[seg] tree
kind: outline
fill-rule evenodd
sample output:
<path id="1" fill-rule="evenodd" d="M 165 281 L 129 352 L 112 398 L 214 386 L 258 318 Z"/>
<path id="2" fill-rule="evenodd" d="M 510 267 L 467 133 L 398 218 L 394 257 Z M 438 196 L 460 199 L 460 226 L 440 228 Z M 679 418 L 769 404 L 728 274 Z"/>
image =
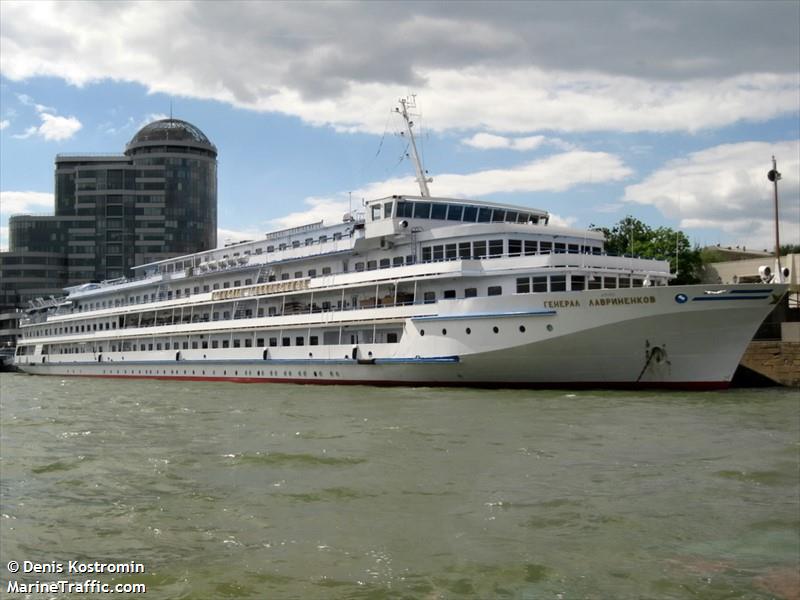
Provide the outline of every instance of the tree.
<path id="1" fill-rule="evenodd" d="M 692 247 L 685 233 L 666 227 L 652 228 L 632 216 L 627 216 L 610 228 L 589 226 L 590 228 L 604 233 L 606 239 L 605 248 L 609 254 L 625 255 L 669 261 L 671 273 L 677 272 L 677 278 L 672 280 L 672 284 L 688 284 L 700 282 L 699 272 L 702 266 L 699 247 Z"/>

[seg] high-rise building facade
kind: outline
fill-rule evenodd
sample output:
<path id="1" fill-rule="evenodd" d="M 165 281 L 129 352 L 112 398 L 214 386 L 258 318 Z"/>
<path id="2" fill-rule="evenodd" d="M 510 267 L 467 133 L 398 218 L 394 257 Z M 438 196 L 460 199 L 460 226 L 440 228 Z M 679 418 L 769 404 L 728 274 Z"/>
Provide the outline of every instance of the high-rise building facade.
<path id="1" fill-rule="evenodd" d="M 9 252 L 0 253 L 0 306 L 22 306 L 35 297 L 59 294 L 64 286 L 129 276 L 132 266 L 216 247 L 217 211 L 217 149 L 195 125 L 177 119 L 165 119 L 148 124 L 135 134 L 122 154 L 59 154 L 55 162 L 55 216 L 13 215 L 9 221 Z"/>

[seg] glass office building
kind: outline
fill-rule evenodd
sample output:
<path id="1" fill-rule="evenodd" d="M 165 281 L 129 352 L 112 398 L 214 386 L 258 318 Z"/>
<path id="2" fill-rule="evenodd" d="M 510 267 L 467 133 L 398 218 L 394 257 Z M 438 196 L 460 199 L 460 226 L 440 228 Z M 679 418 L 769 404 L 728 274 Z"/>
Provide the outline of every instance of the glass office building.
<path id="1" fill-rule="evenodd" d="M 135 134 L 122 154 L 59 154 L 55 162 L 55 216 L 16 215 L 9 220 L 9 253 L 0 253 L 0 306 L 24 305 L 37 292 L 59 290 L 65 286 L 130 276 L 132 266 L 216 247 L 217 211 L 217 149 L 199 128 L 179 119 L 164 119 L 148 124 Z M 49 264 L 45 270 L 40 263 L 45 254 Z"/>

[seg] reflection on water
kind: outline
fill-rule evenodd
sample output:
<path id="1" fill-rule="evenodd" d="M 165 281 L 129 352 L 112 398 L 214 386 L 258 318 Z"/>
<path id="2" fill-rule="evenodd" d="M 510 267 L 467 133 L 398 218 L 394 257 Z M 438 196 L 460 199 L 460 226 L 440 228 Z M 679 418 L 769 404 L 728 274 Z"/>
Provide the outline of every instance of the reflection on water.
<path id="1" fill-rule="evenodd" d="M 546 392 L 255 385 L 47 378 L 3 374 L 0 379 L 1 569 L 9 560 L 62 561 L 73 559 L 143 562 L 146 574 L 119 576 L 114 581 L 147 583 L 147 598 L 593 598 L 789 599 L 798 597 L 800 408 L 796 391 L 771 389 L 705 393 Z"/>

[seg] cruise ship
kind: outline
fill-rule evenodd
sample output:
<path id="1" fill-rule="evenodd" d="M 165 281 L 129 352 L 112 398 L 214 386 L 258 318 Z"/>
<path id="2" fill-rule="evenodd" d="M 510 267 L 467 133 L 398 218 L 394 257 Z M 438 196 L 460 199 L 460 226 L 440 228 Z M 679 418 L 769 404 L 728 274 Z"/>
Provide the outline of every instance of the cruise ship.
<path id="1" fill-rule="evenodd" d="M 506 204 L 430 196 L 427 176 L 418 157 L 407 103 L 402 100 L 397 112 L 403 117 L 421 194 L 397 195 L 364 202 L 363 211 L 346 214 L 340 224 L 317 223 L 267 233 L 263 238 L 135 267 L 135 277 L 67 288 L 65 297 L 34 302 L 21 325 L 23 334 L 14 358 L 17 368 L 30 374 L 216 381 L 429 386 L 716 389 L 728 386 L 745 348 L 762 321 L 787 290 L 780 282 L 734 285 L 668 285 L 673 277 L 667 261 L 607 255 L 602 233 L 552 225 L 547 211 Z"/>

